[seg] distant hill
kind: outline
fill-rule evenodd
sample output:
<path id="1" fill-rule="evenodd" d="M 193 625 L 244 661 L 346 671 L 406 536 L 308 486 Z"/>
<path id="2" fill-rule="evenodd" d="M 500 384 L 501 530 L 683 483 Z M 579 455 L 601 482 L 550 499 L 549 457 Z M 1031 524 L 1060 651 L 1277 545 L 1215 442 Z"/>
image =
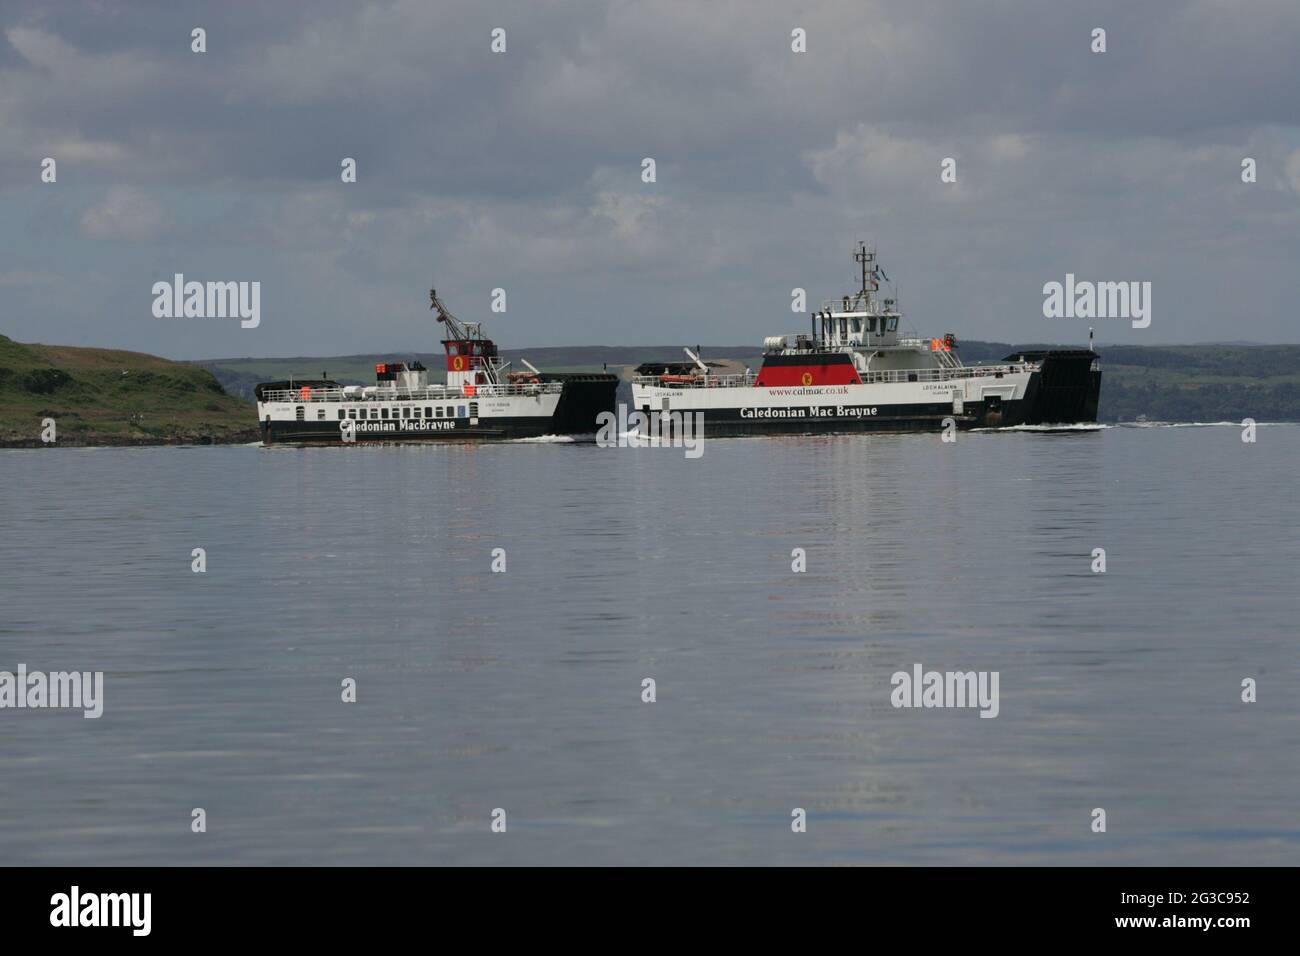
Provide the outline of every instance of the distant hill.
<path id="1" fill-rule="evenodd" d="M 225 392 L 218 380 L 206 369 L 141 353 L 101 349 L 17 343 L 0 334 L 0 446 L 41 446 L 42 419 L 54 418 L 58 445 L 140 445 L 255 441 L 259 437 L 254 406 Z"/>
<path id="2" fill-rule="evenodd" d="M 1216 344 L 1185 346 L 1100 346 L 1103 372 L 1099 419 L 1108 422 L 1137 420 L 1141 415 L 1153 421 L 1239 421 L 1247 416 L 1260 421 L 1300 421 L 1300 346 Z M 344 384 L 372 384 L 376 362 L 421 360 L 436 378 L 446 359 L 439 353 L 388 353 L 384 354 L 273 359 L 221 359 L 199 362 L 231 393 L 251 400 L 253 387 L 261 381 L 320 376 L 322 372 Z M 627 377 L 631 368 L 645 361 L 682 361 L 680 346 L 603 347 L 585 346 L 503 350 L 501 355 L 518 366 L 521 357 L 548 371 L 588 371 L 608 368 Z M 996 362 L 1017 350 L 1050 347 L 1046 344 L 963 341 L 958 348 L 965 364 Z M 762 358 L 752 346 L 703 346 L 705 360 L 726 360 L 756 369 Z M 619 400 L 629 401 L 628 390 L 623 388 Z"/>
<path id="3" fill-rule="evenodd" d="M 1152 347 L 1116 346 L 1100 349 L 1103 371 L 1100 417 L 1103 421 L 1132 421 L 1143 415 L 1154 421 L 1239 421 L 1247 417 L 1260 421 L 1300 421 L 1300 346 L 1201 345 Z"/>

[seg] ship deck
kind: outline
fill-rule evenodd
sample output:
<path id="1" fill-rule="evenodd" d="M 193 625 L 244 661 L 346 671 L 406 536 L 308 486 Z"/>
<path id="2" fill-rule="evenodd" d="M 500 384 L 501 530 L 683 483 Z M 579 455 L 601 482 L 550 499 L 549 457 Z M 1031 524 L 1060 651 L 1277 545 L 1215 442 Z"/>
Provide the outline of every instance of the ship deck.
<path id="1" fill-rule="evenodd" d="M 1012 364 L 945 367 L 922 369 L 904 369 L 859 373 L 862 384 L 933 382 L 956 381 L 989 377 L 998 378 L 1009 374 L 1037 372 L 1040 367 L 1037 363 L 1024 362 Z M 721 388 L 754 387 L 757 375 L 752 373 L 721 376 L 699 376 L 690 381 L 662 381 L 663 376 L 651 375 L 635 376 L 632 384 L 673 388 Z"/>
<path id="2" fill-rule="evenodd" d="M 423 401 L 444 401 L 475 397 L 530 396 L 560 393 L 564 387 L 564 382 L 540 382 L 467 386 L 431 385 L 425 388 L 409 389 L 376 386 L 312 387 L 267 390 L 262 393 L 261 403 L 275 403 L 329 402 L 333 403 Z"/>

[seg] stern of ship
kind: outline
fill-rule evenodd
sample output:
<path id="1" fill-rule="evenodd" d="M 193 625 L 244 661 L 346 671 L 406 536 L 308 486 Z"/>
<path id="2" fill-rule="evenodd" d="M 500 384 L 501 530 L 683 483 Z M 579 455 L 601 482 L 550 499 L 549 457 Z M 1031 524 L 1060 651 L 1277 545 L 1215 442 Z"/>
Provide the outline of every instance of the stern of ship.
<path id="1" fill-rule="evenodd" d="M 615 413 L 617 388 L 620 380 L 617 375 L 606 373 L 543 373 L 542 381 L 563 383 L 563 390 L 552 419 L 553 433 L 563 435 L 584 435 L 595 434 L 598 430 L 597 416 L 606 411 Z"/>
<path id="2" fill-rule="evenodd" d="M 1027 361 L 1039 364 L 1039 370 L 1032 375 L 1014 421 L 1003 421 L 1005 425 L 1035 425 L 1095 423 L 1097 419 L 1101 379 L 1098 354 L 1090 349 L 1073 350 L 1051 350 L 1015 353 L 1005 361 Z"/>

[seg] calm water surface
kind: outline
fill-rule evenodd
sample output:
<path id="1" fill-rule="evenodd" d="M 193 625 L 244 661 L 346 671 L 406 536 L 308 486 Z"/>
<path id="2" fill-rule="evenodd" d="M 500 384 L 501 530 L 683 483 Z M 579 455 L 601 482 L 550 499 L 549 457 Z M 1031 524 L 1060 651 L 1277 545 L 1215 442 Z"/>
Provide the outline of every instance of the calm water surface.
<path id="1" fill-rule="evenodd" d="M 0 670 L 103 670 L 106 684 L 102 719 L 65 711 L 0 710 L 0 864 L 1021 864 L 1300 864 L 1300 704 L 1296 625 L 1300 604 L 1300 427 L 1270 426 L 1249 446 L 1235 427 L 1122 427 L 1078 433 L 968 433 L 951 446 L 932 436 L 711 440 L 698 461 L 668 449 L 605 449 L 575 444 L 310 449 L 212 448 L 0 451 Z M 999 670 L 1001 715 L 991 721 L 970 710 L 894 710 L 889 676 L 918 662 L 937 670 Z M 809 811 L 808 833 L 790 833 L 791 807 Z M 1259 680 L 1259 703 L 1240 702 L 1242 678 Z M 1091 808 L 1107 809 L 1108 833 L 1090 833 Z M 193 807 L 207 810 L 207 833 L 189 831 Z M 493 808 L 507 810 L 507 833 L 489 832 Z M 642 678 L 656 679 L 658 702 L 641 703 Z M 1090 572 L 1095 547 L 1107 549 L 1108 573 Z M 507 573 L 490 573 L 493 548 L 506 549 Z M 356 678 L 358 702 L 340 701 L 343 678 Z M 207 573 L 191 573 L 194 547 L 207 549 Z M 795 547 L 807 550 L 807 573 L 790 572 Z"/>

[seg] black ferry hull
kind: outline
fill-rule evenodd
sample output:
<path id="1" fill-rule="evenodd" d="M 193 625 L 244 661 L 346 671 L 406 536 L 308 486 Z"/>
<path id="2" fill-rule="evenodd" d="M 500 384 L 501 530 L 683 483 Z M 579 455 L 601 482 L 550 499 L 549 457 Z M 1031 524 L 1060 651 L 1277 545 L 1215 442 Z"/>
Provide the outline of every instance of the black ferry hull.
<path id="1" fill-rule="evenodd" d="M 598 419 L 603 412 L 615 412 L 618 377 L 607 373 L 543 373 L 542 380 L 548 382 L 559 382 L 563 384 L 560 400 L 553 415 L 552 434 L 567 435 L 594 435 L 599 429 Z"/>
<path id="2" fill-rule="evenodd" d="M 1031 377 L 1027 387 L 1020 421 L 1011 423 L 1033 425 L 1089 423 L 1097 422 L 1101 382 L 1101 370 L 1094 368 L 1095 352 L 1043 352 L 1040 371 Z"/>

